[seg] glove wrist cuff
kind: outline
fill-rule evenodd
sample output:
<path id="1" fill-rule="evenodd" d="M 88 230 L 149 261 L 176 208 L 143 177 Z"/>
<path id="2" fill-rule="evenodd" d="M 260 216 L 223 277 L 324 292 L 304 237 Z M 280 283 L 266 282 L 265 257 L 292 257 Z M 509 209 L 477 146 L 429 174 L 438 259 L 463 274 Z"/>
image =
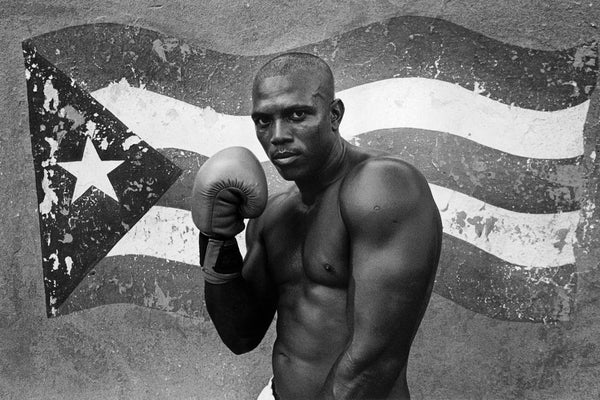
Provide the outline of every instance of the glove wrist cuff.
<path id="1" fill-rule="evenodd" d="M 241 270 L 243 265 L 243 261 L 235 238 L 224 240 L 217 239 L 209 237 L 201 233 L 200 242 L 201 265 L 205 281 L 212 284 L 224 284 L 232 281 L 241 276 Z"/>

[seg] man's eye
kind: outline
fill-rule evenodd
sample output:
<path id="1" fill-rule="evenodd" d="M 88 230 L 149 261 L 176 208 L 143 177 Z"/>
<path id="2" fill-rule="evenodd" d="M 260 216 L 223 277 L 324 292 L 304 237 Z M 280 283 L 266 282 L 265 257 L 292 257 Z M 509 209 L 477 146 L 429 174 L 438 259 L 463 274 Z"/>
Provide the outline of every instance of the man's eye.
<path id="1" fill-rule="evenodd" d="M 303 111 L 293 111 L 290 115 L 290 119 L 294 121 L 300 121 L 304 119 L 306 115 L 307 114 Z"/>
<path id="2" fill-rule="evenodd" d="M 265 127 L 269 125 L 270 124 L 270 120 L 266 118 L 262 117 L 259 117 L 254 119 L 255 125 L 259 126 L 260 127 Z"/>

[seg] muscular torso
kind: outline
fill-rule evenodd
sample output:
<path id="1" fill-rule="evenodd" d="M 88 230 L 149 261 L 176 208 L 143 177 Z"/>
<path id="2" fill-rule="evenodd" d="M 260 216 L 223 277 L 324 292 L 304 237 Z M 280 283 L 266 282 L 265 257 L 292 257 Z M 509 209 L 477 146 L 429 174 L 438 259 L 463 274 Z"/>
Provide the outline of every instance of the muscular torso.
<path id="1" fill-rule="evenodd" d="M 340 212 L 339 197 L 343 176 L 318 195 L 310 205 L 303 204 L 299 191 L 294 187 L 287 192 L 274 196 L 262 217 L 264 225 L 262 236 L 267 256 L 267 269 L 278 291 L 277 310 L 277 338 L 273 352 L 273 366 L 276 390 L 282 399 L 307 399 L 316 398 L 337 358 L 343 353 L 351 333 L 351 306 L 346 303 L 351 272 L 349 268 L 349 236 Z M 405 374 L 401 372 L 395 390 L 400 393 L 406 389 Z M 357 158 L 356 162 L 369 156 L 364 154 Z"/>
<path id="2" fill-rule="evenodd" d="M 284 398 L 297 398 L 308 395 L 307 388 L 320 389 L 329 371 L 346 344 L 349 332 L 346 317 L 346 296 L 348 284 L 348 238 L 339 211 L 337 198 L 339 186 L 338 182 L 333 185 L 310 208 L 302 204 L 298 193 L 283 194 L 275 200 L 273 216 L 275 223 L 267 228 L 264 234 L 265 246 L 268 251 L 268 269 L 278 289 L 277 339 L 273 354 L 273 365 L 277 388 Z"/>

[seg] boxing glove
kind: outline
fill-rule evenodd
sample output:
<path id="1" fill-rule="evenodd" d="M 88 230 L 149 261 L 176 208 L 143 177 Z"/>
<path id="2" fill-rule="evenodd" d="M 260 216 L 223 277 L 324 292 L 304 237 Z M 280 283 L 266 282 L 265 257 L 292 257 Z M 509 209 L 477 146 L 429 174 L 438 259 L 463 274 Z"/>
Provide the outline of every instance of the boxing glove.
<path id="1" fill-rule="evenodd" d="M 266 205 L 267 197 L 267 184 L 264 172 L 258 160 L 248 149 L 241 147 L 231 147 L 218 152 L 205 162 L 196 175 L 192 192 L 192 219 L 200 231 L 200 260 L 207 281 L 216 284 L 226 283 L 238 277 L 243 263 L 234 236 L 244 229 L 243 218 L 255 218 L 262 214 Z"/>

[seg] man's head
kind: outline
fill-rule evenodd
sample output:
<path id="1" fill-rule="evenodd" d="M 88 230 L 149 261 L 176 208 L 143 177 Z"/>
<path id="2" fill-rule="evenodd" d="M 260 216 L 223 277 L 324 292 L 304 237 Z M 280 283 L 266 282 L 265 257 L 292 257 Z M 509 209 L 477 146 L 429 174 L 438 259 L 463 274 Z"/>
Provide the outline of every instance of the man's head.
<path id="1" fill-rule="evenodd" d="M 333 148 L 340 143 L 338 128 L 344 112 L 343 102 L 334 98 L 334 82 L 332 73 L 328 65 L 321 59 L 313 55 L 301 53 L 287 53 L 279 56 L 269 61 L 260 69 L 255 78 L 252 91 L 253 103 L 252 117 L 255 123 L 257 136 L 267 154 L 283 177 L 289 180 L 305 180 L 319 172 L 328 159 Z"/>

